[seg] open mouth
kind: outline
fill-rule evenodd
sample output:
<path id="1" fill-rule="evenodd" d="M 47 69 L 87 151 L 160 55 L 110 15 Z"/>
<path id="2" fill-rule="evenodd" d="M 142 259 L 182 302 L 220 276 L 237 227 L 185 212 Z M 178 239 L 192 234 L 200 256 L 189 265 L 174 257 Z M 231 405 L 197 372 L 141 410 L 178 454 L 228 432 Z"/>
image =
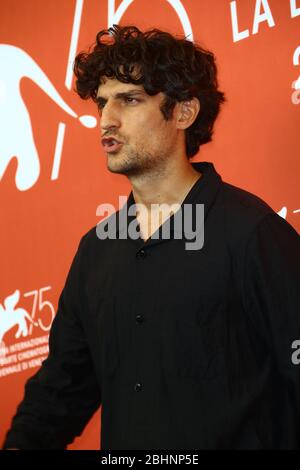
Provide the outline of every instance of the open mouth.
<path id="1" fill-rule="evenodd" d="M 115 152 L 119 150 L 123 144 L 123 143 L 111 137 L 107 138 L 103 138 L 101 142 L 105 152 L 112 153 L 110 152 Z"/>

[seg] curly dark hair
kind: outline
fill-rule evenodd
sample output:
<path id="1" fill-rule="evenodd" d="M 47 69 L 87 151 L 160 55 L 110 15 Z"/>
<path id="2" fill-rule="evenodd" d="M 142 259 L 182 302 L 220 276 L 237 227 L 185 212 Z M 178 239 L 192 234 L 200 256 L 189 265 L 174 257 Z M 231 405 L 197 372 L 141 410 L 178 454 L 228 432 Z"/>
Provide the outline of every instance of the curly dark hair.
<path id="1" fill-rule="evenodd" d="M 76 56 L 73 69 L 76 77 L 75 90 L 83 100 L 91 98 L 96 102 L 97 93 L 101 77 L 105 76 L 116 79 L 122 82 L 143 85 L 146 93 L 152 96 L 160 92 L 165 93 L 165 98 L 160 108 L 166 121 L 172 117 L 174 107 L 176 103 L 197 97 L 201 105 L 201 109 L 194 123 L 185 131 L 186 153 L 188 158 L 193 157 L 198 151 L 200 146 L 212 140 L 213 125 L 219 113 L 221 104 L 225 101 L 225 94 L 218 90 L 217 75 L 217 69 L 213 53 L 184 38 L 177 38 L 166 32 L 154 29 L 143 32 L 134 26 L 125 26 L 113 25 L 113 27 L 100 31 L 96 37 L 96 43 L 91 46 L 87 52 L 81 52 Z M 136 75 L 137 66 L 139 71 Z"/>

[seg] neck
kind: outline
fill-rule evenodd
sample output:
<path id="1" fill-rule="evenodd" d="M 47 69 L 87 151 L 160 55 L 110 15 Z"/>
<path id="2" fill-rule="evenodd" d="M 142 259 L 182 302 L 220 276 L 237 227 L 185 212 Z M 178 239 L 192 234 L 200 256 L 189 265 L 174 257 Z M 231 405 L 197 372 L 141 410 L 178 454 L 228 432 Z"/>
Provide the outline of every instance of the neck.
<path id="1" fill-rule="evenodd" d="M 136 203 L 145 206 L 147 210 L 150 210 L 152 204 L 181 204 L 190 190 L 197 180 L 201 177 L 201 173 L 194 169 L 186 157 L 179 162 L 167 165 L 163 169 L 161 168 L 157 171 L 152 172 L 135 178 L 131 178 L 133 196 Z"/>

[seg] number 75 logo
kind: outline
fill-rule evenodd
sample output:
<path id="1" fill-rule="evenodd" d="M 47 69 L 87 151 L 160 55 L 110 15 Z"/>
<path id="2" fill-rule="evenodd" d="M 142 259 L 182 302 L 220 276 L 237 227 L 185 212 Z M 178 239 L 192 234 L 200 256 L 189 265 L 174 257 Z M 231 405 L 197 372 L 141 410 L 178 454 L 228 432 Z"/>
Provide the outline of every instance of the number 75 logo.
<path id="1" fill-rule="evenodd" d="M 33 300 L 31 316 L 32 320 L 37 322 L 37 323 L 43 331 L 49 331 L 53 320 L 55 315 L 55 310 L 53 304 L 49 300 L 45 300 L 44 292 L 51 290 L 51 286 L 47 286 L 30 292 L 25 293 L 24 296 L 25 297 L 33 296 Z M 34 324 L 30 323 L 29 330 L 29 334 L 33 333 L 32 332 L 33 325 Z"/>

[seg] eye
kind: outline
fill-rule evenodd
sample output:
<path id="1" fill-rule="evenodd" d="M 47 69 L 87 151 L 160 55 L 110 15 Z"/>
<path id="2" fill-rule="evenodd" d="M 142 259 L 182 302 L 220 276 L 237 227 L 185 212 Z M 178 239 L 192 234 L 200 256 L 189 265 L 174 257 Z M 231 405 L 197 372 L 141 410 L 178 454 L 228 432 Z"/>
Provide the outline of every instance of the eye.
<path id="1" fill-rule="evenodd" d="M 99 113 L 102 109 L 103 111 L 104 106 L 106 105 L 107 101 L 104 97 L 97 96 L 96 101 L 96 103 Z"/>
<path id="2" fill-rule="evenodd" d="M 126 97 L 125 96 L 124 101 L 129 104 L 134 104 L 139 102 L 139 100 L 135 98 L 131 97 Z"/>

